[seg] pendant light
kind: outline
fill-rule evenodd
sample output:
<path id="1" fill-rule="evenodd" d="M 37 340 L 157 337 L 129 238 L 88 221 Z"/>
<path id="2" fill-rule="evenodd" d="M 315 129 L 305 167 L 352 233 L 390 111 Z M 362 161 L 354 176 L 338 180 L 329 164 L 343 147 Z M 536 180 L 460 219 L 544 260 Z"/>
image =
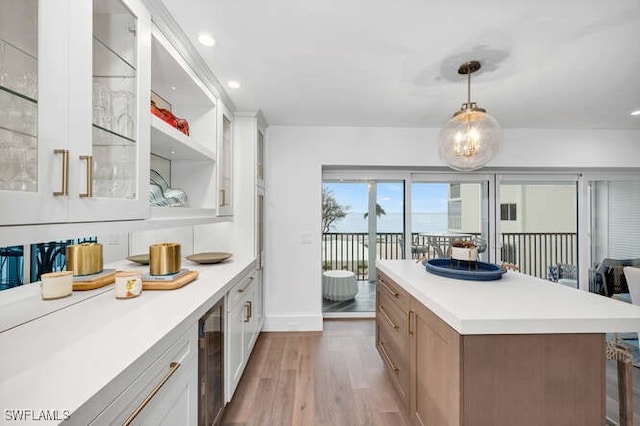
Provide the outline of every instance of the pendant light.
<path id="1" fill-rule="evenodd" d="M 440 157 L 453 169 L 461 171 L 472 171 L 480 168 L 490 161 L 498 151 L 500 142 L 502 138 L 502 130 L 497 120 L 471 100 L 471 74 L 479 70 L 482 65 L 477 61 L 471 61 L 461 65 L 458 70 L 458 74 L 467 75 L 467 100 L 440 131 L 439 140 Z"/>

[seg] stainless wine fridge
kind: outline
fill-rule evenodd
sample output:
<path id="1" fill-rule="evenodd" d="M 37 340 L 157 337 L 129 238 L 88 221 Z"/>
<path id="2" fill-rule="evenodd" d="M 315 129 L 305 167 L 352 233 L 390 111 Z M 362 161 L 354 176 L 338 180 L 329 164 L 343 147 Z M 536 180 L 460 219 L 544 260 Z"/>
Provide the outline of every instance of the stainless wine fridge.
<path id="1" fill-rule="evenodd" d="M 199 321 L 199 340 L 198 363 L 199 383 L 198 426 L 208 426 L 221 424 L 224 407 L 224 298 L 207 312 Z"/>

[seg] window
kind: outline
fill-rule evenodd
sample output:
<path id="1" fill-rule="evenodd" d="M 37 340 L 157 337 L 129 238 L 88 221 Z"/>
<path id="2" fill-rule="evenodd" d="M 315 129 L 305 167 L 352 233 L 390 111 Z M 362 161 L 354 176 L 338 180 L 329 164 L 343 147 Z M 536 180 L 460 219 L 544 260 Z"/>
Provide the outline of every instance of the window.
<path id="1" fill-rule="evenodd" d="M 516 221 L 517 217 L 516 212 L 517 212 L 517 208 L 515 203 L 502 203 L 500 206 L 501 216 L 501 220 L 504 221 Z"/>

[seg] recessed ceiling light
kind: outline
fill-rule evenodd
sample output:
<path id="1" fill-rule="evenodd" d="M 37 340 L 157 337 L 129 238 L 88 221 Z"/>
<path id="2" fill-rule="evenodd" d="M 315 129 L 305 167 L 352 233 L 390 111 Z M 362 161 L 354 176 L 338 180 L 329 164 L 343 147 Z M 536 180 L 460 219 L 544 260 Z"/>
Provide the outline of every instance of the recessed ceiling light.
<path id="1" fill-rule="evenodd" d="M 172 86 L 171 89 L 175 91 L 176 90 L 176 86 Z"/>
<path id="2" fill-rule="evenodd" d="M 632 111 L 630 114 L 630 115 L 635 116 L 640 116 L 640 109 L 639 109 Z"/>
<path id="3" fill-rule="evenodd" d="M 173 155 L 176 153 L 174 152 L 176 151 L 172 150 L 169 152 Z"/>
<path id="4" fill-rule="evenodd" d="M 198 40 L 201 44 L 205 46 L 210 47 L 214 46 L 216 43 L 215 39 L 209 34 L 203 33 L 198 36 Z"/>
<path id="5" fill-rule="evenodd" d="M 230 81 L 227 83 L 228 87 L 229 87 L 233 89 L 237 89 L 241 87 L 240 83 L 236 81 Z"/>

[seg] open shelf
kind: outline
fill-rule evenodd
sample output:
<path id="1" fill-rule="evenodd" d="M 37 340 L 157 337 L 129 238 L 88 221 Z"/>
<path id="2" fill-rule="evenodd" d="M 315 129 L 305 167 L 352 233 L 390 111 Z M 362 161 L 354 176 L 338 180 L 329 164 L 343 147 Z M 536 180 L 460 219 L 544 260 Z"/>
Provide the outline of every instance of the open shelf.
<path id="1" fill-rule="evenodd" d="M 215 152 L 211 149 L 179 131 L 152 114 L 151 119 L 151 152 L 171 161 L 176 160 L 215 161 Z"/>

